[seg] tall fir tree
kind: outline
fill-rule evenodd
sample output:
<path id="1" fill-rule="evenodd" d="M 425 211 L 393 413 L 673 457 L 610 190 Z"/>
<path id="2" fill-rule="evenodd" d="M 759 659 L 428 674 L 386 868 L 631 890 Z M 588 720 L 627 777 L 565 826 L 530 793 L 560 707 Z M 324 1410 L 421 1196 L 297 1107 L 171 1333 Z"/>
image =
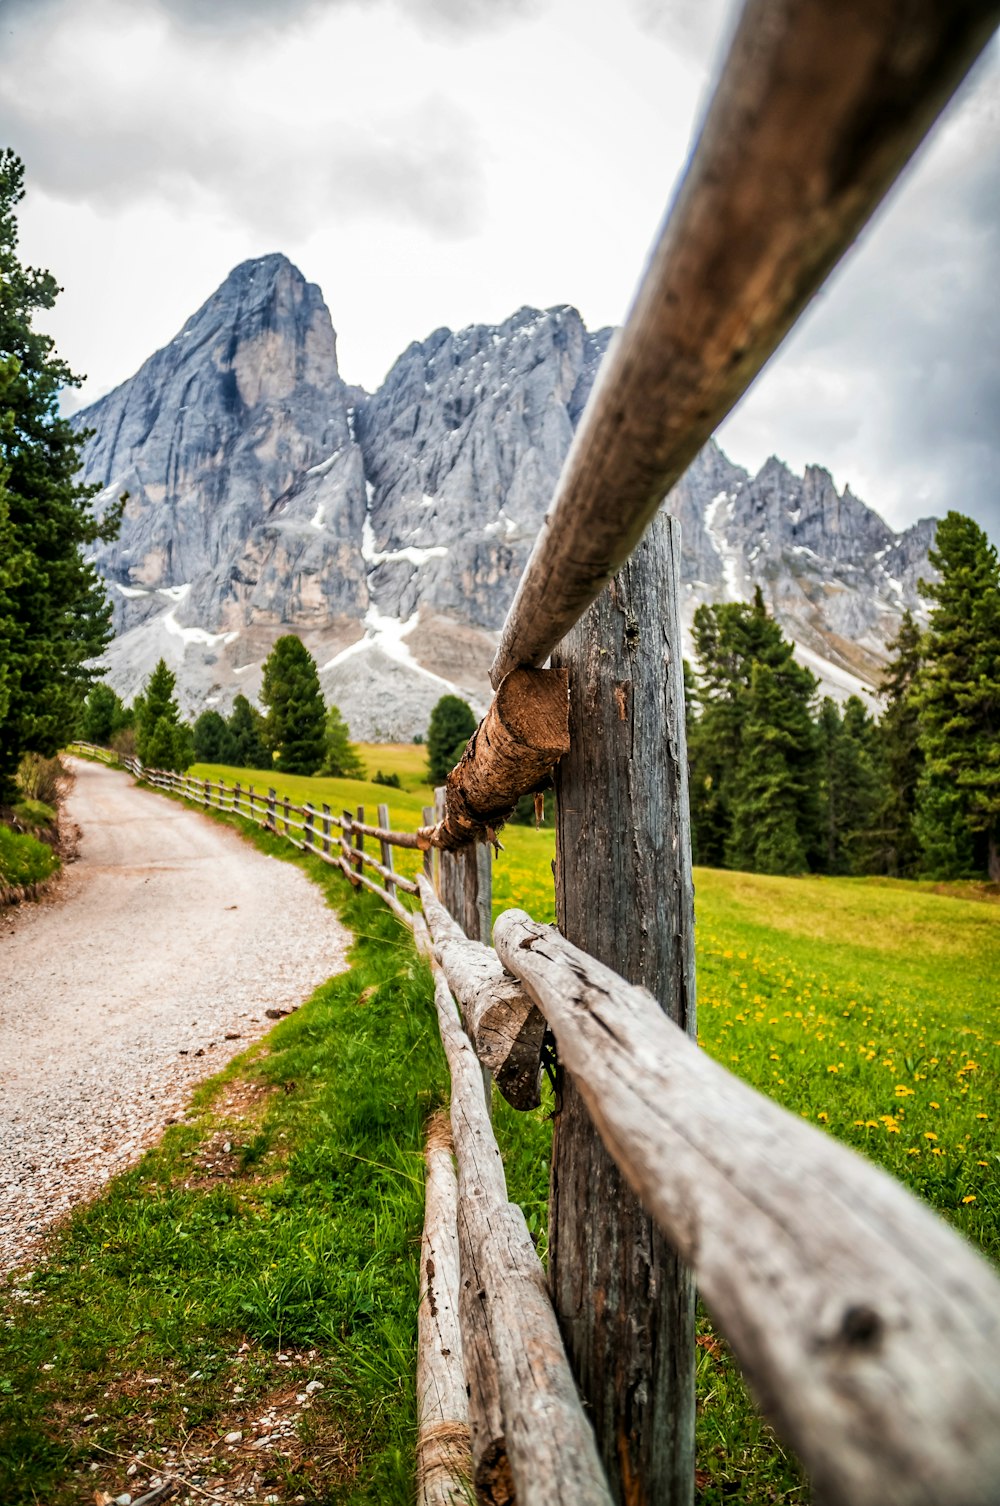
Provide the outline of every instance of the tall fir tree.
<path id="1" fill-rule="evenodd" d="M 755 867 L 765 860 L 771 871 L 800 871 L 802 864 L 816 862 L 820 849 L 817 792 L 816 742 L 811 707 L 817 681 L 793 660 L 793 646 L 770 615 L 758 586 L 752 602 L 699 607 L 694 616 L 694 642 L 698 663 L 696 713 L 689 722 L 689 758 L 694 859 L 708 865 Z M 786 729 L 798 728 L 799 745 L 788 748 L 783 775 L 778 779 L 776 752 L 781 740 L 768 750 L 771 777 L 796 792 L 792 802 L 795 835 L 789 841 L 787 870 L 776 855 L 777 836 L 771 833 L 766 860 L 755 854 L 749 835 L 749 811 L 763 795 L 753 782 L 753 757 L 768 708 L 779 710 Z M 769 671 L 769 676 L 753 678 L 757 667 Z M 737 804 L 740 808 L 740 825 L 734 836 Z"/>
<path id="2" fill-rule="evenodd" d="M 917 797 L 924 761 L 920 738 L 920 715 L 916 693 L 921 665 L 921 631 L 909 610 L 904 613 L 896 638 L 888 645 L 892 656 L 881 685 L 884 710 L 878 728 L 884 774 L 883 799 L 878 821 L 882 833 L 884 871 L 893 877 L 912 877 L 919 871 L 920 849 L 914 826 Z"/>
<path id="3" fill-rule="evenodd" d="M 810 702 L 815 690 L 816 679 L 790 659 L 778 669 L 759 661 L 753 662 L 750 687 L 743 701 L 744 718 L 739 756 L 733 776 L 730 796 L 731 826 L 725 847 L 728 866 L 773 874 L 798 874 L 809 870 L 818 850 L 817 751 Z"/>
<path id="4" fill-rule="evenodd" d="M 991 881 L 1000 882 L 1000 565 L 995 547 L 972 519 L 951 510 L 939 525 L 930 560 L 940 578 L 919 584 L 933 602 L 916 697 L 920 721 L 920 740 L 925 760 L 918 796 L 915 824 L 926 870 L 934 876 L 949 877 L 986 872 Z"/>
<path id="5" fill-rule="evenodd" d="M 201 763 L 223 764 L 228 765 L 233 763 L 233 748 L 229 728 L 225 720 L 219 712 L 213 708 L 208 708 L 199 715 L 192 728 L 195 760 Z"/>
<path id="6" fill-rule="evenodd" d="M 57 412 L 60 389 L 80 382 L 54 352 L 53 340 L 32 327 L 36 314 L 54 306 L 59 289 L 50 273 L 20 264 L 15 213 L 23 194 L 23 164 L 12 151 L 2 150 L 0 154 L 0 464 L 5 491 L 0 527 L 13 567 L 0 572 L 0 652 L 5 684 L 0 693 L 0 794 L 8 787 L 22 754 L 29 750 L 51 756 L 74 733 L 81 705 L 97 673 L 87 663 L 99 655 L 110 639 L 110 609 L 101 580 L 83 554 L 96 540 L 113 538 L 120 520 L 121 507 L 113 507 L 99 523 L 89 504 L 99 487 L 79 485 L 80 453 L 87 434 L 78 432 Z"/>
<path id="7" fill-rule="evenodd" d="M 884 845 L 881 827 L 882 789 L 881 751 L 876 726 L 859 697 L 851 696 L 842 711 L 831 698 L 825 698 L 820 708 L 817 731 L 821 777 L 820 789 L 821 821 L 825 851 L 822 867 L 829 874 L 856 875 L 883 871 Z"/>
<path id="8" fill-rule="evenodd" d="M 193 762 L 194 748 L 190 729 L 182 725 L 174 693 L 177 680 L 161 657 L 144 685 L 141 695 L 137 700 L 136 728 L 138 757 L 144 766 L 181 772 Z"/>
<path id="9" fill-rule="evenodd" d="M 245 695 L 239 694 L 234 698 L 232 711 L 227 721 L 232 763 L 235 767 L 255 770 L 268 771 L 272 769 L 273 759 L 264 742 L 264 719 L 260 712 L 252 706 Z"/>
<path id="10" fill-rule="evenodd" d="M 325 749 L 321 773 L 327 776 L 358 779 L 365 779 L 365 768 L 356 749 L 350 740 L 349 728 L 336 704 L 327 709 L 325 733 Z"/>
<path id="11" fill-rule="evenodd" d="M 442 785 L 478 724 L 469 704 L 457 696 L 449 694 L 442 697 L 433 708 L 429 724 L 427 738 L 429 779 L 433 785 Z"/>
<path id="12" fill-rule="evenodd" d="M 319 769 L 323 761 L 325 744 L 325 710 L 315 661 L 297 636 L 290 634 L 277 639 L 263 667 L 261 702 L 267 709 L 264 737 L 275 756 L 276 767 L 282 772 L 311 775 Z"/>

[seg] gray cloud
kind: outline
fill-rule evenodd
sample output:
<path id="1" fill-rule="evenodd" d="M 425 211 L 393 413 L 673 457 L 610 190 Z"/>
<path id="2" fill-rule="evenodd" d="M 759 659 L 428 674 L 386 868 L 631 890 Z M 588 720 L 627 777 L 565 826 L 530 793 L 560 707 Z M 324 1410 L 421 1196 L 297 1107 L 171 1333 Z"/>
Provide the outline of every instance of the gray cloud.
<path id="1" fill-rule="evenodd" d="M 898 524 L 919 514 L 967 511 L 1000 540 L 1000 303 L 995 286 L 1000 257 L 1000 62 L 995 47 L 967 85 L 961 109 L 950 113 L 818 301 L 725 428 L 723 438 L 738 455 L 741 443 L 758 445 L 766 434 L 789 436 L 854 486 L 863 477 L 865 499 Z"/>
<path id="2" fill-rule="evenodd" d="M 218 42 L 207 59 L 196 59 L 178 42 L 159 70 L 132 77 L 82 65 L 47 88 L 41 85 L 45 65 L 29 39 L 0 55 L 0 138 L 24 158 L 30 184 L 64 200 L 113 211 L 142 201 L 165 201 L 181 210 L 203 210 L 277 238 L 304 234 L 327 218 L 348 222 L 363 217 L 400 225 L 416 225 L 445 240 L 468 236 L 477 224 L 485 202 L 476 123 L 449 101 L 431 96 L 394 114 L 373 109 L 366 118 L 326 119 L 319 127 L 302 125 L 298 100 L 275 84 L 260 106 L 241 97 L 235 109 L 223 86 L 216 92 Z M 113 43 L 114 7 L 101 12 L 87 40 L 95 50 Z"/>

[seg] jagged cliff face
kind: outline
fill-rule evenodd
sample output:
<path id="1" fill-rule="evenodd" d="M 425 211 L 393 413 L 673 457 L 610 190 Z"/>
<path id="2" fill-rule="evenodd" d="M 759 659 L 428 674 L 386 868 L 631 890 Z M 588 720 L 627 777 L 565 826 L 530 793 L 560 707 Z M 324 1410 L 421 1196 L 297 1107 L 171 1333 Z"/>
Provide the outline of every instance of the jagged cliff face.
<path id="1" fill-rule="evenodd" d="M 297 631 L 317 658 L 326 695 L 340 705 L 357 738 L 408 738 L 425 729 L 433 702 L 449 689 L 484 707 L 493 645 L 586 401 L 611 331 L 588 332 L 574 309 L 521 310 L 501 326 L 439 331 L 405 351 L 374 396 L 345 385 L 338 370 L 334 329 L 320 291 L 280 255 L 240 265 L 167 347 L 76 421 L 97 431 L 85 450 L 84 478 L 102 483 L 99 511 L 126 489 L 130 495 L 119 539 L 96 556 L 114 605 L 117 636 L 107 655 L 111 683 L 130 698 L 162 654 L 175 670 L 185 711 L 229 705 L 235 693 L 257 694 L 262 661 L 281 632 Z M 712 444 L 705 448 L 665 504 L 681 519 L 686 622 L 700 601 L 745 598 L 758 583 L 811 666 L 837 694 L 875 683 L 904 605 L 920 608 L 915 581 L 926 572 L 932 521 L 898 536 L 848 490 L 839 496 L 827 471 L 811 466 L 801 479 L 773 459 L 753 479 Z"/>

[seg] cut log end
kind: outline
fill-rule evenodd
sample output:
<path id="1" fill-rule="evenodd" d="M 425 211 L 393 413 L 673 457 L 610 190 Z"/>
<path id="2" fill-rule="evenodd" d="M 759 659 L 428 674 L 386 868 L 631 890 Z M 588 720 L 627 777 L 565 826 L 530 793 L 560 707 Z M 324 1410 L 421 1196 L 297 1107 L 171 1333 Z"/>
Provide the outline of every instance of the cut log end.
<path id="1" fill-rule="evenodd" d="M 569 750 L 569 704 L 567 672 L 560 669 L 541 670 L 521 667 L 512 671 L 503 681 L 487 713 L 468 744 L 461 760 L 448 775 L 446 815 L 433 827 L 419 830 L 420 841 L 453 852 L 477 842 L 495 841 L 495 832 L 511 817 L 521 796 L 537 792 L 548 781 L 557 762 Z"/>

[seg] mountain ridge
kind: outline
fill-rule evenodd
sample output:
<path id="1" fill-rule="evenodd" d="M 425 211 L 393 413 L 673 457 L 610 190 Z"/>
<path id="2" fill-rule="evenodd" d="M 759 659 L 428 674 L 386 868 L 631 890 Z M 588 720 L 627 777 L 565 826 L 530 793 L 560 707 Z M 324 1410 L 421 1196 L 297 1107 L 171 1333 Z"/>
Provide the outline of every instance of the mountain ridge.
<path id="1" fill-rule="evenodd" d="M 131 697 L 161 654 L 176 672 L 181 705 L 188 714 L 258 691 L 262 660 L 281 631 L 297 631 L 318 660 L 325 695 L 339 705 L 357 738 L 407 738 L 425 729 L 431 705 L 447 688 L 484 708 L 494 642 L 613 331 L 590 331 L 572 306 L 518 310 L 501 324 L 438 329 L 407 346 L 374 394 L 346 383 L 339 370 L 334 326 L 321 292 L 280 252 L 239 264 L 163 349 L 153 353 L 134 375 L 72 419 L 96 432 L 83 451 L 83 479 L 101 481 L 98 512 L 129 490 L 120 538 L 95 554 L 114 606 L 116 637 L 105 657 L 109 681 Z M 809 466 L 800 478 L 774 456 L 753 477 L 710 440 L 664 503 L 682 524 L 682 613 L 687 630 L 699 601 L 745 598 L 757 584 L 808 664 L 838 696 L 875 687 L 903 608 L 922 609 L 916 580 L 927 573 L 933 518 L 897 534 L 847 486 L 840 494 L 823 466 Z"/>

